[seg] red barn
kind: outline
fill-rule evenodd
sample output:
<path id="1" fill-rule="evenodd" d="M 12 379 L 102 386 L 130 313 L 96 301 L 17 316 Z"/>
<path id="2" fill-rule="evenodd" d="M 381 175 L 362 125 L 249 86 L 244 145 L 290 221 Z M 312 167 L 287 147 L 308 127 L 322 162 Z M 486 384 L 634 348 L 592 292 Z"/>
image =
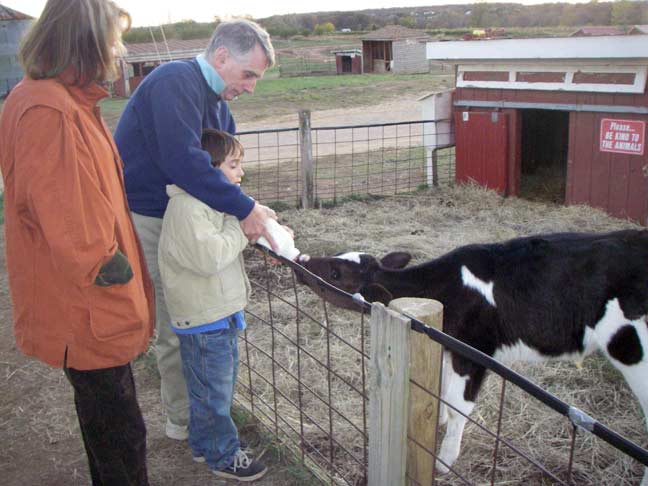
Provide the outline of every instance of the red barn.
<path id="1" fill-rule="evenodd" d="M 162 63 L 177 60 L 191 59 L 204 52 L 210 39 L 196 39 L 188 40 L 170 39 L 165 42 L 126 44 L 127 53 L 120 61 L 121 77 L 112 84 L 115 96 L 127 97 L 131 95 L 145 76 Z"/>
<path id="2" fill-rule="evenodd" d="M 648 94 L 646 90 L 648 67 L 648 35 L 582 37 L 427 43 L 427 56 L 429 60 L 456 65 L 456 89 L 452 100 L 456 133 L 456 180 L 462 182 L 472 180 L 505 194 L 523 196 L 530 180 L 558 187 L 557 200 L 570 204 L 586 204 L 603 209 L 612 215 L 648 224 L 648 153 L 645 147 L 648 116 Z"/>

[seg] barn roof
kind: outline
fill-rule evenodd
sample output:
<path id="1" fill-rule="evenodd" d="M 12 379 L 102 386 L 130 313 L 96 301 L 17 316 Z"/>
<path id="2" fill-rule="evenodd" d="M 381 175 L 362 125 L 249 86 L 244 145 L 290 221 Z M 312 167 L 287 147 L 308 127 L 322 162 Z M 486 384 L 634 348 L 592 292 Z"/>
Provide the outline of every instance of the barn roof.
<path id="1" fill-rule="evenodd" d="M 623 28 L 614 26 L 587 26 L 579 29 L 570 34 L 570 37 L 595 36 L 625 35 L 625 31 Z"/>
<path id="2" fill-rule="evenodd" d="M 5 21 L 10 20 L 8 21 L 15 20 L 30 20 L 34 18 L 24 13 L 22 13 L 5 6 L 0 5 L 0 20 Z"/>
<path id="3" fill-rule="evenodd" d="M 159 60 L 165 61 L 190 58 L 204 51 L 208 44 L 210 38 L 192 39 L 188 40 L 170 39 L 166 42 L 134 43 L 130 44 L 126 44 L 127 52 L 124 58 L 128 62 L 158 61 Z"/>
<path id="4" fill-rule="evenodd" d="M 648 34 L 648 25 L 635 25 L 629 30 L 628 34 L 631 35 L 637 35 Z"/>
<path id="5" fill-rule="evenodd" d="M 525 60 L 553 60 L 583 60 L 612 59 L 648 59 L 648 36 L 643 35 L 626 36 L 578 37 L 513 39 L 472 41 L 427 42 L 427 59 L 454 63 L 470 61 Z"/>
<path id="6" fill-rule="evenodd" d="M 343 49 L 335 50 L 331 51 L 332 54 L 345 56 L 343 55 L 358 54 L 362 54 L 362 49 L 358 48 L 350 48 L 348 49 Z"/>
<path id="7" fill-rule="evenodd" d="M 429 35 L 422 31 L 396 25 L 389 25 L 372 32 L 361 38 L 362 41 L 383 41 L 413 39 L 432 39 Z"/>

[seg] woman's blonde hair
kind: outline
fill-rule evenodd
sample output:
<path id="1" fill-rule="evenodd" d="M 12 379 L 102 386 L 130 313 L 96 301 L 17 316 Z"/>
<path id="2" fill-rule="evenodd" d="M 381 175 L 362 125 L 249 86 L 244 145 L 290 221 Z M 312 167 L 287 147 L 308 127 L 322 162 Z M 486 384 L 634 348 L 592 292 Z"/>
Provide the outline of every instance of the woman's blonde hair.
<path id="1" fill-rule="evenodd" d="M 23 41 L 19 53 L 19 58 L 27 76 L 34 79 L 56 78 L 69 68 L 73 84 L 86 84 L 93 81 L 100 82 L 115 80 L 119 77 L 117 58 L 125 52 L 120 35 L 131 28 L 131 16 L 110 0 L 48 0 L 40 17 L 33 25 Z"/>

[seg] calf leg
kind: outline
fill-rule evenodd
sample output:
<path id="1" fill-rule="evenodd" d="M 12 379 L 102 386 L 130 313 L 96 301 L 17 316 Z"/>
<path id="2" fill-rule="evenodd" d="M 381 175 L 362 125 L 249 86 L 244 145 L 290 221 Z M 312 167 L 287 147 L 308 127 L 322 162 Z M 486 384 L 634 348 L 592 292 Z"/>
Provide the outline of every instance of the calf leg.
<path id="1" fill-rule="evenodd" d="M 597 324 L 594 331 L 595 338 L 600 348 L 609 360 L 623 375 L 628 385 L 638 399 L 648 426 L 648 328 L 645 315 L 635 319 L 629 319 L 624 313 L 618 299 L 608 301 L 604 316 Z M 648 486 L 648 468 L 645 468 L 641 486 Z"/>
<path id="2" fill-rule="evenodd" d="M 450 371 L 447 382 L 448 383 L 441 386 L 445 389 L 443 399 L 453 407 L 447 406 L 447 427 L 436 463 L 436 468 L 442 475 L 449 471 L 448 467 L 453 465 L 459 454 L 461 442 L 466 420 L 465 416 L 469 415 L 473 410 L 475 403 L 464 398 L 469 375 L 462 376 L 455 372 L 448 359 L 447 367 Z M 444 379 L 446 374 L 444 371 Z"/>
<path id="3" fill-rule="evenodd" d="M 452 367 L 452 362 L 451 355 L 449 351 L 443 351 L 443 367 L 442 372 L 441 393 L 441 397 L 445 399 L 447 397 L 448 391 L 447 393 L 449 383 L 453 372 Z M 439 425 L 445 425 L 448 420 L 448 408 L 444 402 L 441 402 L 439 409 Z"/>

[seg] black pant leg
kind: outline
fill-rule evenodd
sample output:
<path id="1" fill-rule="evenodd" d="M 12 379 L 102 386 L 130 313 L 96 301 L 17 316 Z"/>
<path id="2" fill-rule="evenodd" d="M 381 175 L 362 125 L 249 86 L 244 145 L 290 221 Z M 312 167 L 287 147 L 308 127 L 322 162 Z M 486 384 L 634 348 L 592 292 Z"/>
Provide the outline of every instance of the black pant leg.
<path id="1" fill-rule="evenodd" d="M 66 376 L 74 388 L 76 410 L 89 463 L 93 486 L 148 486 L 146 463 L 146 432 L 144 422 L 137 402 L 134 381 L 130 364 L 122 366 L 97 370 L 80 371 L 69 368 L 65 369 Z"/>

